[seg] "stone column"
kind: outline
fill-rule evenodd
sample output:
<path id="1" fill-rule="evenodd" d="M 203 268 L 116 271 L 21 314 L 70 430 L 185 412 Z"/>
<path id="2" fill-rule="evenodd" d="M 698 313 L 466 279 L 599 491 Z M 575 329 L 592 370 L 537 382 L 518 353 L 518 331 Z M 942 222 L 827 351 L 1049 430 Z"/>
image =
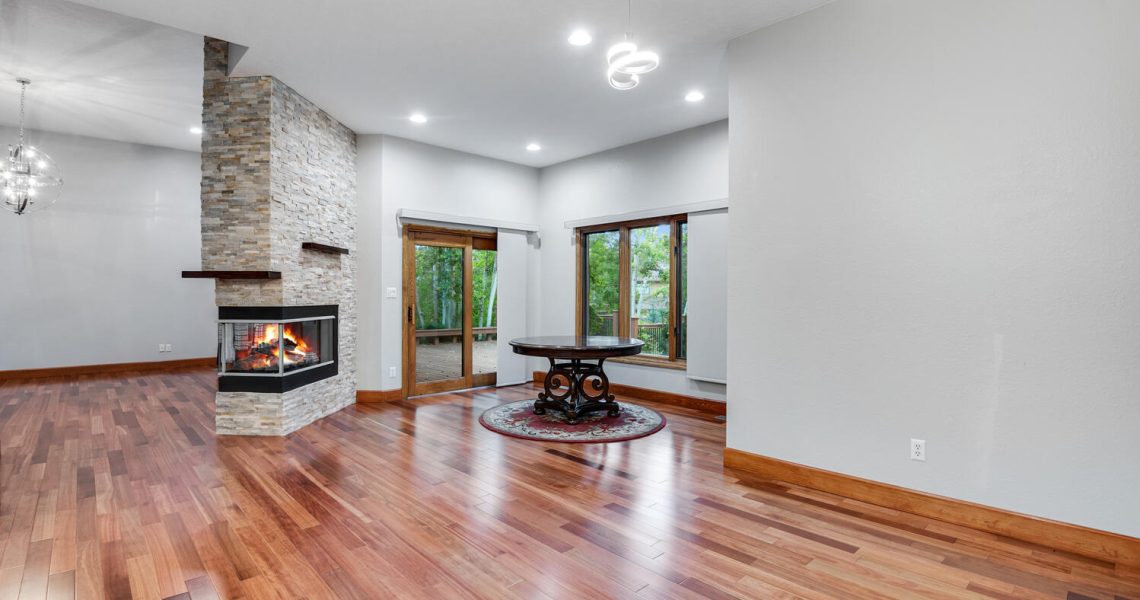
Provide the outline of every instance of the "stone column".
<path id="1" fill-rule="evenodd" d="M 272 76 L 228 77 L 229 43 L 206 37 L 204 57 L 202 172 L 202 216 L 203 270 L 269 270 L 282 272 L 282 279 L 269 281 L 217 280 L 216 301 L 219 306 L 289 306 L 323 304 L 339 304 L 338 375 L 283 394 L 224 392 L 217 393 L 216 429 L 219 434 L 283 435 L 355 402 L 356 293 L 355 289 L 356 217 L 355 134 L 305 98 Z M 348 248 L 349 255 L 333 255 L 301 250 L 301 242 L 312 241 Z"/>

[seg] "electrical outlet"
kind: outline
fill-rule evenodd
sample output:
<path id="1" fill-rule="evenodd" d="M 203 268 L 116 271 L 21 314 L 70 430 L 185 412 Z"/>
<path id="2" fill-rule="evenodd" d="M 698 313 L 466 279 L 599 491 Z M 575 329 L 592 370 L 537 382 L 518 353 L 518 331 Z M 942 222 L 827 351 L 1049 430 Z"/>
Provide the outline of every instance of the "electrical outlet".
<path id="1" fill-rule="evenodd" d="M 910 449 L 910 459 L 918 461 L 926 461 L 926 441 L 919 439 L 911 439 L 909 447 Z"/>
<path id="2" fill-rule="evenodd" d="M 394 367 L 389 367 L 388 376 L 391 378 L 395 378 L 397 375 L 397 368 L 393 366 Z"/>
<path id="3" fill-rule="evenodd" d="M 166 351 L 168 352 L 172 352 L 172 344 L 166 344 Z"/>
<path id="4" fill-rule="evenodd" d="M 161 353 L 162 352 L 164 352 L 164 344 L 158 344 L 158 349 L 157 351 Z"/>

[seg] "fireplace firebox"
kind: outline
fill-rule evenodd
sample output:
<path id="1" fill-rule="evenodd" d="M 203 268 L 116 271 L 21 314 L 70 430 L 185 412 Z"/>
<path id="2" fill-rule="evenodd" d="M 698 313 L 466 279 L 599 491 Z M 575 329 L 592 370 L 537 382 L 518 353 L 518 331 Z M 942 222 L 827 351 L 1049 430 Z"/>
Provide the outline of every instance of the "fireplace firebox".
<path id="1" fill-rule="evenodd" d="M 337 375 L 337 305 L 316 306 L 262 307 L 219 307 L 218 332 L 218 390 L 225 392 L 248 392 L 281 393 Z"/>

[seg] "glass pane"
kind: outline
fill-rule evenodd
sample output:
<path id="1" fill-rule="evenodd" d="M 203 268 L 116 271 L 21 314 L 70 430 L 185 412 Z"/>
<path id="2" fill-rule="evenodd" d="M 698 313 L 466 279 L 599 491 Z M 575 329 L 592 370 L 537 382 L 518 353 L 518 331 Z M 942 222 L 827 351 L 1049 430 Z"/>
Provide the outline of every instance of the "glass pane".
<path id="1" fill-rule="evenodd" d="M 416 281 L 416 382 L 424 382 L 463 378 L 463 248 L 415 245 Z"/>
<path id="2" fill-rule="evenodd" d="M 278 373 L 282 368 L 279 362 L 283 356 L 283 372 L 317 365 L 330 360 L 332 351 L 331 332 L 334 321 L 314 320 L 310 321 L 287 323 L 225 323 L 220 326 L 224 336 L 227 330 L 233 336 L 227 340 L 223 339 L 222 358 L 226 373 Z"/>
<path id="3" fill-rule="evenodd" d="M 497 251 L 474 249 L 472 257 L 472 271 L 473 283 L 472 292 L 473 304 L 472 308 L 473 348 L 473 374 L 496 373 L 497 360 Z"/>
<path id="4" fill-rule="evenodd" d="M 276 323 L 232 323 L 232 345 L 227 344 L 223 349 L 226 372 L 260 372 L 275 373 L 279 371 L 278 356 L 279 329 L 280 325 Z"/>
<path id="5" fill-rule="evenodd" d="M 680 262 L 678 275 L 679 279 L 678 286 L 680 313 L 679 333 L 677 343 L 678 358 L 683 359 L 687 358 L 687 269 L 688 265 L 687 250 L 687 222 L 682 222 L 680 226 L 680 247 L 679 251 L 680 257 Z"/>
<path id="6" fill-rule="evenodd" d="M 288 371 L 315 365 L 323 362 L 322 349 L 326 343 L 321 331 L 329 329 L 326 325 L 331 325 L 332 321 L 325 321 L 316 320 L 291 323 L 287 323 L 282 326 L 283 330 L 282 340 L 284 348 L 284 371 Z"/>
<path id="7" fill-rule="evenodd" d="M 630 229 L 630 268 L 631 272 L 630 335 L 645 342 L 642 354 L 661 356 L 669 355 L 670 256 L 670 225 L 666 223 L 655 226 Z"/>
<path id="8" fill-rule="evenodd" d="M 616 335 L 617 316 L 619 308 L 619 231 L 608 231 L 585 235 L 587 280 L 585 287 L 586 301 L 585 335 Z"/>

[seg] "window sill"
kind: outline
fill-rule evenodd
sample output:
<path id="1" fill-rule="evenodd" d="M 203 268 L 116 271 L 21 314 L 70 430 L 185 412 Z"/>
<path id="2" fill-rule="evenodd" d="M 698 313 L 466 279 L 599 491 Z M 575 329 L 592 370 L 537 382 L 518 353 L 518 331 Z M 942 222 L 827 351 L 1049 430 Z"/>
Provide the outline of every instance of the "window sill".
<path id="1" fill-rule="evenodd" d="M 684 371 L 688 368 L 685 360 L 673 360 L 663 357 L 655 357 L 635 355 L 636 356 L 620 357 L 607 359 L 607 362 L 612 362 L 667 369 Z"/>

